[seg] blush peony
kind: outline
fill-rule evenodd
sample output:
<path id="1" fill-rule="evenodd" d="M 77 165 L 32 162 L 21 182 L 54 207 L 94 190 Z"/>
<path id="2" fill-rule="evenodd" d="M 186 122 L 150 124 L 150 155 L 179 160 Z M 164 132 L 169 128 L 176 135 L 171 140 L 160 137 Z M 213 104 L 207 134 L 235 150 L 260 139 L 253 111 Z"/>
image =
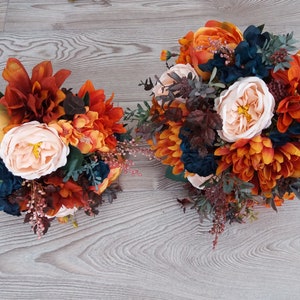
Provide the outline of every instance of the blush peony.
<path id="1" fill-rule="evenodd" d="M 40 177 L 51 173 L 60 167 L 64 166 L 67 161 L 67 156 L 69 153 L 69 147 L 63 143 L 56 130 L 36 121 L 32 121 L 13 128 L 5 134 L 0 146 L 0 155 L 7 168 L 16 176 L 19 176 L 28 180 L 40 178 Z"/>
<path id="2" fill-rule="evenodd" d="M 221 117 L 223 124 L 222 129 L 218 132 L 220 137 L 227 142 L 234 142 L 240 139 L 249 139 L 260 134 L 262 130 L 270 126 L 275 104 L 275 100 L 264 81 L 257 77 L 245 77 L 237 81 L 226 90 L 222 92 L 220 96 L 216 101 L 216 110 Z"/>
<path id="3" fill-rule="evenodd" d="M 168 86 L 172 85 L 175 81 L 169 74 L 174 73 L 181 78 L 186 77 L 188 77 L 188 74 L 191 73 L 193 79 L 197 77 L 198 76 L 196 72 L 193 67 L 189 64 L 176 64 L 168 70 L 162 74 L 158 81 L 152 90 L 153 94 L 154 93 L 155 97 L 163 96 L 164 95 L 168 95 Z"/>

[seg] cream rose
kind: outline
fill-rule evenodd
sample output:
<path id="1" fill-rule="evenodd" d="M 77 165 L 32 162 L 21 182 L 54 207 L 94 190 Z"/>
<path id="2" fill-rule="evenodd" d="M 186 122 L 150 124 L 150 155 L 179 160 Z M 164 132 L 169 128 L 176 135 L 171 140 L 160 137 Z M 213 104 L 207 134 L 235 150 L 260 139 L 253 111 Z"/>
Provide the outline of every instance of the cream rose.
<path id="1" fill-rule="evenodd" d="M 247 78 L 242 78 L 230 86 L 228 90 L 222 92 L 220 96 L 216 101 L 216 110 L 222 119 L 223 123 L 222 129 L 218 132 L 220 137 L 224 140 L 230 142 L 234 142 L 242 138 L 251 138 L 260 134 L 262 130 L 270 126 L 275 104 L 274 98 L 269 91 L 265 82 L 257 77 L 245 77 Z"/>
<path id="2" fill-rule="evenodd" d="M 195 187 L 199 189 L 203 189 L 204 187 L 205 186 L 201 186 L 212 177 L 213 177 L 213 174 L 209 175 L 204 177 L 197 174 L 193 174 L 195 175 L 191 175 L 187 176 L 188 181 Z"/>
<path id="3" fill-rule="evenodd" d="M 67 161 L 67 156 L 69 153 L 69 147 L 63 143 L 55 129 L 36 121 L 32 121 L 11 129 L 5 134 L 0 146 L 0 156 L 8 169 L 15 175 L 29 180 L 39 178 L 42 176 L 46 175 L 65 165 Z"/>
<path id="4" fill-rule="evenodd" d="M 166 95 L 168 95 L 168 86 L 172 85 L 174 83 L 174 79 L 169 76 L 169 74 L 173 72 L 177 74 L 180 78 L 187 77 L 189 73 L 192 73 L 192 78 L 195 78 L 199 76 L 197 74 L 193 67 L 189 64 L 176 64 L 168 70 L 162 74 L 158 81 L 152 90 L 152 91 L 156 97 Z"/>
<path id="5" fill-rule="evenodd" d="M 67 208 L 63 205 L 62 205 L 58 212 L 53 216 L 47 216 L 48 218 L 59 217 L 63 217 L 71 215 L 74 215 L 75 213 L 78 209 L 76 207 L 72 208 Z"/>

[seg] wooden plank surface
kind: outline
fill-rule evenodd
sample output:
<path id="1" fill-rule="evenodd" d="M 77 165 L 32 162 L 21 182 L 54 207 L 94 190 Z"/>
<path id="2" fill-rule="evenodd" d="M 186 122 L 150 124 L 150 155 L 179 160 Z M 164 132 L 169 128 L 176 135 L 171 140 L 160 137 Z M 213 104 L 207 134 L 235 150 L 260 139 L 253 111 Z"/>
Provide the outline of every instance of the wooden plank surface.
<path id="1" fill-rule="evenodd" d="M 60 224 L 53 222 L 49 231 L 41 240 L 37 240 L 23 219 L 0 213 L 0 299 L 173 299 L 177 300 L 186 299 L 299 299 L 300 289 L 300 200 L 291 201 L 280 207 L 278 213 L 263 207 L 258 209 L 258 220 L 252 223 L 228 225 L 220 240 L 216 250 L 212 250 L 212 236 L 207 233 L 210 227 L 210 221 L 200 224 L 197 214 L 189 210 L 184 214 L 175 199 L 185 195 L 181 185 L 164 178 L 164 167 L 157 162 L 139 156 L 133 159 L 142 176 L 121 175 L 120 182 L 124 190 L 113 204 L 105 203 L 100 209 L 100 214 L 94 218 L 90 218 L 81 213 L 76 217 L 80 227 L 74 229 L 71 224 Z M 133 106 L 139 101 L 148 100 L 150 96 L 138 86 L 139 81 L 162 72 L 165 68 L 158 58 L 162 48 L 177 49 L 177 39 L 190 30 L 195 30 L 209 19 L 232 21 L 242 29 L 251 24 L 259 25 L 265 23 L 266 29 L 276 33 L 294 32 L 296 38 L 300 41 L 300 2 L 289 0 L 276 1 L 272 0 L 261 1 L 231 0 L 226 1 L 198 0 L 181 1 L 119 0 L 79 0 L 72 2 L 65 0 L 0 0 L 0 70 L 2 70 L 8 57 L 17 57 L 29 69 L 42 60 L 49 59 L 53 62 L 54 69 L 65 68 L 72 70 L 72 74 L 66 82 L 66 87 L 72 87 L 76 90 L 87 79 L 91 79 L 97 88 L 103 87 L 108 95 L 115 91 L 115 101 L 124 107 Z M 0 79 L 0 90 L 4 90 L 5 82 Z"/>

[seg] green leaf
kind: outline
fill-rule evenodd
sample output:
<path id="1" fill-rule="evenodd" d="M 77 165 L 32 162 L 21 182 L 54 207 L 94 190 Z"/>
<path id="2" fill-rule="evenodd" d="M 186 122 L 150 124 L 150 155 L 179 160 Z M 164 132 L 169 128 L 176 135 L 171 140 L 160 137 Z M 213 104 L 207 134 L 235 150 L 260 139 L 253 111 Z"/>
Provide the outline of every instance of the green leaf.
<path id="1" fill-rule="evenodd" d="M 212 82 L 214 79 L 217 73 L 217 69 L 218 68 L 214 67 L 211 74 L 209 82 L 209 84 L 212 83 Z"/>
<path id="2" fill-rule="evenodd" d="M 273 196 L 271 199 L 270 197 L 270 205 L 273 209 L 274 210 L 277 212 L 277 208 L 274 201 L 274 200 Z"/>
<path id="3" fill-rule="evenodd" d="M 89 106 L 90 102 L 89 92 L 86 92 L 82 100 L 83 100 L 85 106 Z"/>
<path id="4" fill-rule="evenodd" d="M 169 166 L 166 168 L 166 172 L 165 174 L 166 178 L 176 181 L 183 182 L 187 182 L 187 180 L 184 176 L 184 172 L 181 173 L 177 175 L 173 174 L 172 169 L 173 171 L 173 167 Z"/>
<path id="5" fill-rule="evenodd" d="M 224 88 L 227 86 L 225 84 L 221 83 L 213 83 L 211 84 L 213 87 Z"/>
<path id="6" fill-rule="evenodd" d="M 73 146 L 69 146 L 70 148 L 70 152 L 67 158 L 67 164 L 62 168 L 65 170 L 65 174 L 66 173 L 64 178 L 63 181 L 66 182 L 71 178 L 73 173 L 74 173 L 79 169 L 81 168 L 84 158 L 83 154 L 82 154 L 78 148 Z"/>

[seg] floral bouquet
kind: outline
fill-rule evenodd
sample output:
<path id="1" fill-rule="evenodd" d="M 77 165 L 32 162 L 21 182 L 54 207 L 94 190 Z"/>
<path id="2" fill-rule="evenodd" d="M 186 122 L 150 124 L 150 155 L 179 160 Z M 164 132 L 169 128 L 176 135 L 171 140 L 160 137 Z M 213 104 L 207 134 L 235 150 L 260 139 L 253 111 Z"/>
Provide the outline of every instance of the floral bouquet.
<path id="1" fill-rule="evenodd" d="M 155 154 L 167 166 L 167 175 L 172 179 L 188 181 L 189 197 L 179 200 L 184 208 L 191 204 L 202 216 L 212 215 L 212 223 L 211 233 L 215 235 L 214 245 L 216 245 L 219 234 L 224 231 L 225 223 L 234 221 L 241 222 L 247 217 L 256 217 L 253 208 L 257 205 L 265 204 L 274 208 L 282 204 L 285 199 L 292 199 L 298 194 L 300 169 L 300 53 L 295 53 L 293 34 L 277 35 L 264 31 L 262 26 L 250 26 L 242 33 L 234 24 L 211 20 L 195 32 L 190 31 L 183 38 L 179 39 L 180 49 L 179 53 L 163 50 L 160 59 L 166 61 L 167 69 L 153 84 L 151 78 L 141 82 L 145 90 L 152 91 L 152 104 L 139 105 L 136 110 L 127 110 L 126 117 L 137 120 L 137 133 L 147 140 Z M 168 62 L 173 58 L 177 58 L 173 66 Z"/>
<path id="2" fill-rule="evenodd" d="M 51 220 L 55 218 L 62 222 L 66 222 L 79 209 L 83 209 L 90 216 L 98 213 L 97 207 L 103 202 L 102 194 L 106 193 L 111 201 L 115 196 L 115 192 L 120 189 L 117 184 L 112 184 L 119 175 L 123 169 L 127 167 L 124 157 L 127 147 L 122 140 L 126 132 L 125 127 L 119 122 L 123 115 L 123 109 L 112 105 L 113 95 L 107 100 L 102 89 L 95 89 L 91 81 L 86 81 L 75 95 L 71 89 L 60 88 L 71 72 L 63 69 L 53 75 L 52 64 L 48 61 L 44 61 L 33 67 L 31 79 L 22 64 L 16 58 L 9 58 L 3 73 L 3 77 L 8 83 L 4 94 L 0 97 L 0 209 L 9 214 L 18 215 L 25 212 L 25 221 L 30 223 L 35 233 L 40 237 L 47 232 Z"/>

